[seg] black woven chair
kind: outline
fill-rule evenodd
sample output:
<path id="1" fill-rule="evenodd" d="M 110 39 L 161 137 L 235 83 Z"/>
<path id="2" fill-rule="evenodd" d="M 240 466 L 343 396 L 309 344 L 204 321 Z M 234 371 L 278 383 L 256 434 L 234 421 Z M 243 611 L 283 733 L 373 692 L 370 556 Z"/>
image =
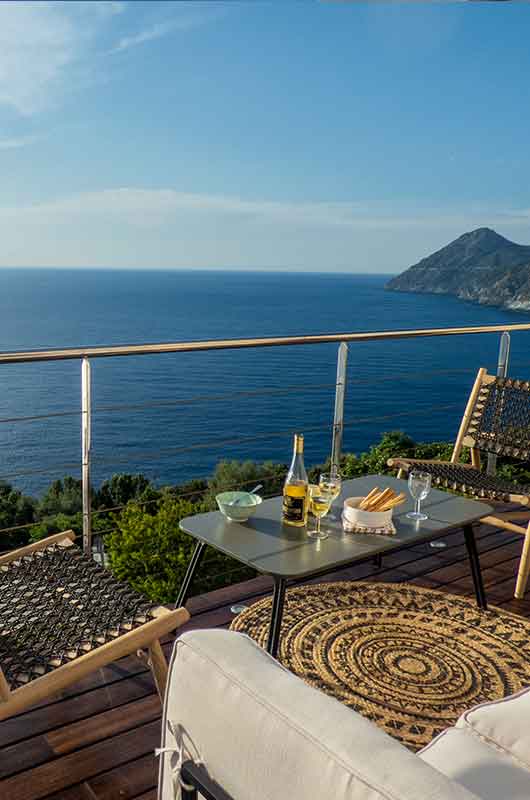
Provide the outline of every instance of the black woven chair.
<path id="1" fill-rule="evenodd" d="M 164 607 L 151 604 L 127 584 L 122 583 L 73 544 L 73 531 L 66 531 L 0 557 L 0 720 L 15 714 L 80 679 L 90 672 L 127 655 L 137 652 L 144 657 L 151 668 L 161 698 L 165 690 L 168 667 L 159 639 L 189 620 L 189 613 L 183 608 L 171 611 Z"/>
<path id="2" fill-rule="evenodd" d="M 398 477 L 414 468 L 431 473 L 433 485 L 463 493 L 473 498 L 492 501 L 511 502 L 526 506 L 530 506 L 530 486 L 518 485 L 484 472 L 481 468 L 480 452 L 526 460 L 530 460 L 530 382 L 492 376 L 482 367 L 478 374 L 467 403 L 450 462 L 404 458 L 393 458 L 388 461 L 389 466 L 398 468 Z M 530 511 L 513 511 L 485 517 L 482 521 L 524 535 L 524 540 L 514 596 L 520 600 L 524 595 L 530 569 Z M 463 446 L 469 447 L 471 452 L 471 464 L 458 463 Z M 527 526 L 514 524 L 513 519 L 526 520 Z"/>

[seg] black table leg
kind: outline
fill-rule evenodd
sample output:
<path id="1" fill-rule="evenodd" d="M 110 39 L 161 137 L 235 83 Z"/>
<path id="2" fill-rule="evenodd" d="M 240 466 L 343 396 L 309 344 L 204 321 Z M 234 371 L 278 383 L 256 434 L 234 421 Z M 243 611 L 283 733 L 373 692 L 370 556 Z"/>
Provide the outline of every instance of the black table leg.
<path id="1" fill-rule="evenodd" d="M 267 651 L 275 658 L 278 650 L 285 595 L 286 585 L 286 580 L 275 576 L 274 581 L 274 586 L 272 612 L 267 645 Z"/>
<path id="2" fill-rule="evenodd" d="M 180 588 L 176 603 L 176 608 L 179 608 L 185 605 L 189 590 L 196 571 L 200 564 L 206 545 L 202 542 L 197 542 L 196 546 L 188 566 L 187 570 Z"/>
<path id="3" fill-rule="evenodd" d="M 463 530 L 469 559 L 473 582 L 478 606 L 483 610 L 487 610 L 487 600 L 482 578 L 480 563 L 473 530 L 471 525 L 466 525 Z"/>

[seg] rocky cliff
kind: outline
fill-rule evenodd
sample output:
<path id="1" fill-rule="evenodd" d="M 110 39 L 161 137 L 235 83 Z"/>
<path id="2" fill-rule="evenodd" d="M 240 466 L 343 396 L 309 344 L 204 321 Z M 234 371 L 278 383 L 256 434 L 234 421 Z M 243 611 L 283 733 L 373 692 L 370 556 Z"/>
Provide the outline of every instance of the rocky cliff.
<path id="1" fill-rule="evenodd" d="M 518 310 L 530 310 L 530 246 L 513 243 L 489 228 L 481 228 L 464 234 L 440 250 L 425 258 L 388 282 L 386 286 L 388 290 L 409 292 L 451 294 L 461 299 Z"/>

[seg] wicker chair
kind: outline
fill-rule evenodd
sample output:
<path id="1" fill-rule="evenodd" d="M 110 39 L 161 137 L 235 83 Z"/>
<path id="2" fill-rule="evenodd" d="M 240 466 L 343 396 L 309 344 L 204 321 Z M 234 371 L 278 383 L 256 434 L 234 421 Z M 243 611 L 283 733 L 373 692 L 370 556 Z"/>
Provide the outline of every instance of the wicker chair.
<path id="1" fill-rule="evenodd" d="M 388 466 L 398 467 L 398 478 L 414 467 L 429 472 L 435 485 L 459 492 L 475 498 L 514 503 L 530 507 L 530 486 L 513 484 L 509 481 L 488 474 L 481 470 L 480 452 L 526 460 L 530 459 L 530 382 L 492 376 L 488 374 L 486 369 L 480 368 L 474 384 L 463 417 L 450 461 L 423 460 L 401 457 L 389 459 Z M 524 540 L 517 578 L 515 593 L 517 599 L 523 598 L 530 569 L 530 528 L 529 511 L 502 512 L 497 515 L 485 517 L 482 521 L 524 535 Z M 458 461 L 464 445 L 471 449 L 471 464 L 463 464 Z M 526 526 L 515 524 L 512 520 L 526 520 Z"/>
<path id="2" fill-rule="evenodd" d="M 0 557 L 0 720 L 11 716 L 57 692 L 91 672 L 124 656 L 139 651 L 151 668 L 159 694 L 163 696 L 166 686 L 168 667 L 159 639 L 186 622 L 190 616 L 184 608 L 171 611 L 163 607 L 154 605 L 87 556 L 73 542 L 73 531 L 66 531 Z"/>

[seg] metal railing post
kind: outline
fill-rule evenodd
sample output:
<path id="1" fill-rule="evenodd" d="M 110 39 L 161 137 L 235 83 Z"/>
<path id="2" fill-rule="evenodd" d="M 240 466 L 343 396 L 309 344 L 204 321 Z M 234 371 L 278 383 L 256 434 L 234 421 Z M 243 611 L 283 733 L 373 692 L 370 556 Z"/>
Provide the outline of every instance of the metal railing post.
<path id="1" fill-rule="evenodd" d="M 500 340 L 497 370 L 497 377 L 505 378 L 507 375 L 510 351 L 510 334 L 506 331 L 502 333 Z M 487 460 L 487 474 L 494 475 L 496 470 L 497 455 L 490 453 L 489 452 Z"/>
<path id="2" fill-rule="evenodd" d="M 91 499 L 90 462 L 91 448 L 91 380 L 90 363 L 87 358 L 83 358 L 81 373 L 82 412 L 81 417 L 82 471 L 82 501 L 83 523 L 83 549 L 85 553 L 92 554 Z"/>
<path id="3" fill-rule="evenodd" d="M 347 365 L 348 345 L 343 341 L 339 346 L 337 360 L 337 371 L 334 414 L 333 433 L 331 463 L 331 473 L 333 474 L 339 470 L 341 454 L 343 433 L 345 389 Z"/>

